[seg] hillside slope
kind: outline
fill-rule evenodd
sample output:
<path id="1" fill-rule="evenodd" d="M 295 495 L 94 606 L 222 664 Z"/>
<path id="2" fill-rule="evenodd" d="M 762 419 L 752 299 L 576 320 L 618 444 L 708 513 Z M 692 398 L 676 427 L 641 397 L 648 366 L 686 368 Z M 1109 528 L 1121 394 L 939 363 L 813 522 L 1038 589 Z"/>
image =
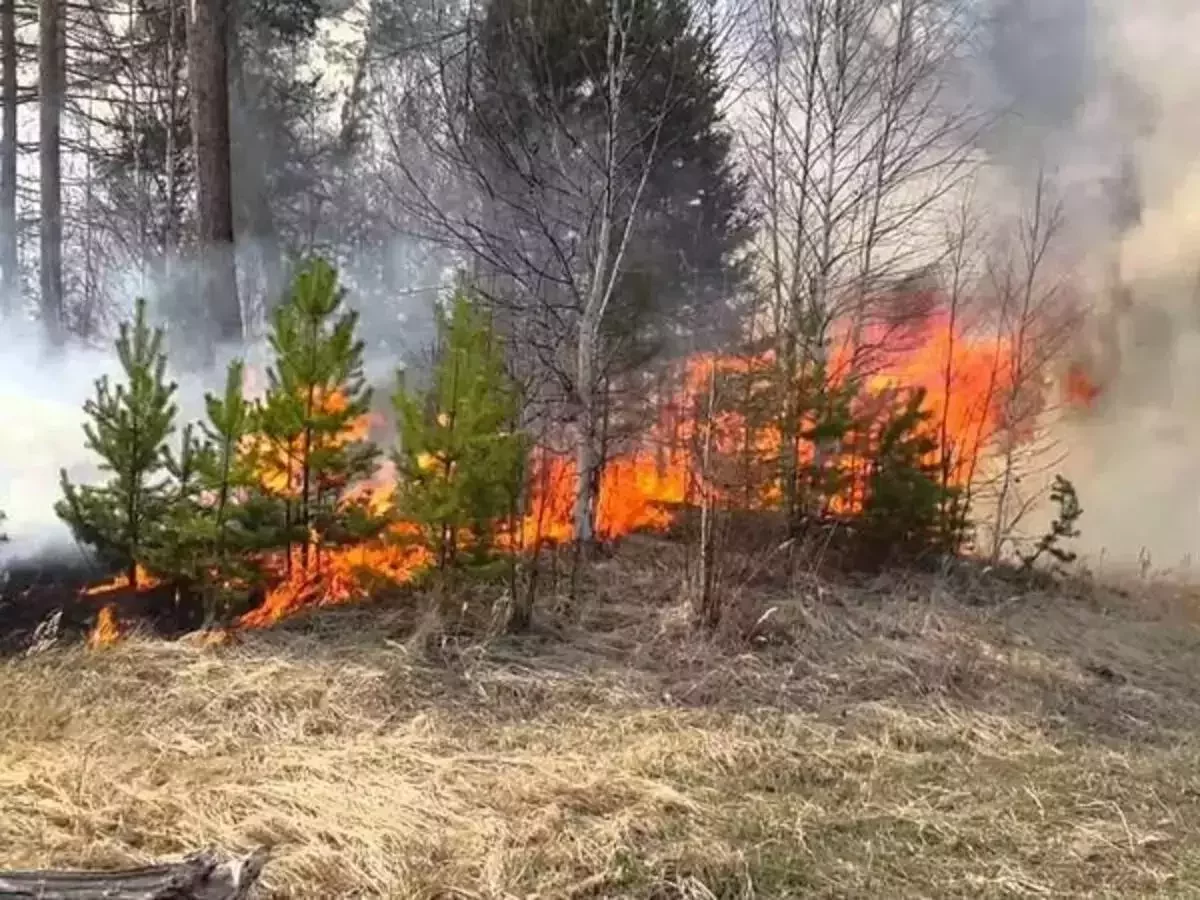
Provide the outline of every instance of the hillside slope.
<path id="1" fill-rule="evenodd" d="M 854 589 L 805 580 L 748 587 L 773 624 L 761 646 L 699 642 L 683 629 L 667 548 L 635 548 L 601 565 L 586 608 L 558 611 L 537 636 L 478 645 L 415 641 L 404 634 L 401 612 L 362 608 L 324 613 L 219 649 L 132 640 L 108 651 L 62 650 L 0 666 L 0 867 L 105 866 L 144 861 L 212 844 L 234 851 L 267 842 L 276 848 L 264 879 L 269 897 L 653 898 L 1197 896 L 1200 892 L 1200 633 L 1189 616 L 1189 599 L 1146 586 L 1129 598 L 1100 590 L 1048 597 L 969 579 L 892 578 Z"/>

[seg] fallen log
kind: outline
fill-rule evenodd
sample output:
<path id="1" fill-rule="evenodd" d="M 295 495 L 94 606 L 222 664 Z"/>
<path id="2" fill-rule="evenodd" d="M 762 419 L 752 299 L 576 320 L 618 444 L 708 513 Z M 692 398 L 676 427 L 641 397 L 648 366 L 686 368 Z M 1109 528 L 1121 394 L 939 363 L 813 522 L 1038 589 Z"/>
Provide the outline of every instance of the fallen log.
<path id="1" fill-rule="evenodd" d="M 125 870 L 104 872 L 40 870 L 34 871 L 0 871 L 0 900 L 246 900 L 267 861 L 268 851 L 261 849 L 245 857 L 222 860 L 209 851 L 192 854 L 180 861 Z"/>

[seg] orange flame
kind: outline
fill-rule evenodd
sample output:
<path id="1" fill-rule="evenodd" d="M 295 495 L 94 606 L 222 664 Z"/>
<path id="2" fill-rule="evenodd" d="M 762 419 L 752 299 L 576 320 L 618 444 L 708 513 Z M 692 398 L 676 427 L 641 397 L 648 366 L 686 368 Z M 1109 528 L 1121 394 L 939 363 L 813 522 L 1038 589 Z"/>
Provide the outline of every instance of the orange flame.
<path id="1" fill-rule="evenodd" d="M 123 591 L 132 587 L 128 573 L 121 573 L 108 581 L 88 587 L 81 592 L 85 596 L 98 596 L 118 591 Z M 160 582 L 139 563 L 136 567 L 136 573 L 137 589 L 142 590 L 156 587 Z"/>
<path id="2" fill-rule="evenodd" d="M 96 621 L 88 637 L 87 646 L 91 649 L 99 649 L 113 645 L 119 640 L 121 633 L 114 606 L 106 603 L 99 611 Z"/>
<path id="3" fill-rule="evenodd" d="M 640 530 L 662 531 L 671 526 L 676 509 L 695 499 L 700 488 L 728 503 L 757 508 L 779 502 L 778 464 L 783 445 L 777 422 L 770 414 L 751 424 L 745 412 L 770 393 L 775 357 L 769 352 L 746 357 L 699 354 L 682 361 L 667 381 L 676 386 L 657 398 L 660 416 L 633 447 L 609 459 L 600 474 L 594 531 L 607 541 Z M 956 485 L 967 482 L 1002 422 L 1002 405 L 1011 361 L 1007 343 L 994 336 L 972 336 L 943 316 L 934 315 L 901 335 L 868 332 L 863 342 L 873 347 L 873 372 L 858 403 L 860 413 L 884 414 L 900 388 L 923 388 L 938 451 L 954 461 L 946 476 Z M 435 562 L 414 524 L 399 522 L 380 537 L 347 547 L 326 547 L 315 533 L 307 548 L 295 547 L 264 561 L 275 579 L 262 604 L 238 620 L 241 627 L 267 626 L 304 607 L 346 603 L 367 597 L 378 582 L 406 583 Z M 502 527 L 496 541 L 502 548 L 525 549 L 572 540 L 576 468 L 573 459 L 540 447 L 531 455 L 528 508 L 515 527 Z M 300 490 L 286 447 L 256 446 L 263 486 L 281 495 L 297 497 Z M 367 503 L 375 514 L 393 509 L 395 469 L 386 462 L 369 482 L 353 488 L 348 499 Z M 757 469 L 708 478 L 722 483 L 701 485 L 700 436 L 707 436 L 718 455 L 750 461 Z M 836 447 L 829 462 L 852 477 L 858 472 L 876 432 L 871 428 Z M 713 406 L 710 423 L 708 390 L 721 377 L 734 375 L 745 394 Z M 360 416 L 337 439 L 338 444 L 367 438 L 374 422 L 371 415 Z M 835 351 L 829 367 L 837 383 L 850 368 L 851 356 L 844 346 Z M 861 486 L 832 502 L 835 511 L 852 511 L 861 500 Z M 93 596 L 129 586 L 125 578 L 88 589 Z M 813 461 L 812 443 L 801 440 L 797 452 L 800 466 Z M 106 634 L 115 633 L 115 615 L 111 610 L 101 616 Z M 330 411 L 345 399 L 335 394 L 320 402 Z M 154 580 L 139 572 L 139 586 L 151 586 Z"/>
<path id="4" fill-rule="evenodd" d="M 1089 408 L 1093 406 L 1103 391 L 1101 387 L 1092 380 L 1083 364 L 1073 361 L 1068 367 L 1063 385 L 1066 402 L 1071 406 L 1081 408 Z"/>

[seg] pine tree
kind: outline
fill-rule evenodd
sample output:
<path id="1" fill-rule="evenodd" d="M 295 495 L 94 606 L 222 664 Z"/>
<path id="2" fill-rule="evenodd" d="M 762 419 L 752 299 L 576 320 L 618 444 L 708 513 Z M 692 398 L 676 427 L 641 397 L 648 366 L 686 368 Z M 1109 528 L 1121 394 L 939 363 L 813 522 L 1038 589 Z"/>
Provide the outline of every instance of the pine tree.
<path id="1" fill-rule="evenodd" d="M 244 362 L 235 359 L 228 368 L 223 395 L 206 394 L 207 421 L 200 423 L 201 437 L 195 439 L 190 426 L 184 430 L 180 456 L 169 464 L 176 481 L 176 494 L 160 546 L 154 549 L 150 562 L 156 572 L 167 574 L 186 592 L 199 596 L 207 624 L 225 618 L 234 604 L 268 579 L 260 551 L 270 549 L 281 531 L 280 503 L 260 491 L 257 449 L 251 441 L 257 426 L 256 408 L 244 396 Z"/>
<path id="2" fill-rule="evenodd" d="M 133 323 L 122 323 L 115 346 L 128 383 L 113 386 L 106 375 L 96 381 L 96 396 L 85 403 L 84 412 L 92 421 L 84 424 L 87 447 L 101 457 L 101 470 L 112 474 L 103 486 L 75 486 L 70 481 L 65 470 L 60 474 L 64 497 L 54 508 L 79 540 L 94 547 L 105 561 L 124 569 L 131 586 L 137 587 L 137 568 L 161 536 L 162 529 L 176 491 L 168 472 L 167 440 L 173 432 L 177 408 L 173 400 L 177 385 L 166 380 L 166 357 L 162 349 L 164 335 L 161 329 L 151 330 L 146 321 L 144 300 L 138 299 Z"/>
<path id="3" fill-rule="evenodd" d="M 439 346 L 431 384 L 424 392 L 409 391 L 402 378 L 394 398 L 401 444 L 394 456 L 398 473 L 398 514 L 405 520 L 419 523 L 441 569 L 459 565 L 464 550 L 471 565 L 485 564 L 493 550 L 496 524 L 512 510 L 519 488 L 525 449 L 524 437 L 513 430 L 518 411 L 518 392 L 505 370 L 503 350 L 486 315 L 461 288 L 452 299 L 449 315 L 439 314 Z"/>
<path id="4" fill-rule="evenodd" d="M 278 543 L 287 550 L 289 570 L 295 563 L 292 548 L 300 547 L 299 564 L 306 572 L 314 561 L 319 566 L 321 545 L 351 543 L 379 532 L 386 522 L 372 510 L 370 500 L 354 490 L 375 472 L 379 450 L 358 431 L 370 407 L 371 393 L 363 374 L 363 343 L 355 338 L 357 315 L 354 311 L 339 312 L 345 299 L 334 269 L 323 259 L 315 259 L 302 266 L 294 279 L 288 300 L 273 311 L 270 341 L 276 361 L 268 371 L 268 392 L 256 415 L 264 442 L 265 488 L 285 505 Z"/>
<path id="5" fill-rule="evenodd" d="M 1077 552 L 1063 547 L 1063 542 L 1079 537 L 1081 533 L 1076 525 L 1084 512 L 1072 482 L 1060 474 L 1056 474 L 1051 487 L 1050 500 L 1057 508 L 1057 513 L 1048 530 L 1037 542 L 1029 553 L 1019 553 L 1024 571 L 1030 571 L 1044 555 L 1048 555 L 1061 564 L 1069 564 L 1078 560 Z"/>
<path id="6" fill-rule="evenodd" d="M 861 533 L 871 562 L 914 560 L 925 554 L 947 550 L 953 536 L 944 533 L 942 513 L 950 487 L 943 486 L 937 462 L 937 443 L 930 423 L 931 414 L 925 407 L 926 392 L 920 389 L 910 391 L 897 407 L 889 411 L 880 426 L 869 466 L 866 494 L 861 512 Z"/>

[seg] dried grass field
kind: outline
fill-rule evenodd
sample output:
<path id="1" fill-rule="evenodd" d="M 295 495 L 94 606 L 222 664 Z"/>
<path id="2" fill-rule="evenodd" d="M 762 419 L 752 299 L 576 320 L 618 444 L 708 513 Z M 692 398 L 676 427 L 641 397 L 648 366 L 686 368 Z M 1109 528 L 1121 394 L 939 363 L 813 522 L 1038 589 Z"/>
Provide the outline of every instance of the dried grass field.
<path id="1" fill-rule="evenodd" d="M 1144 582 L 1124 594 L 1098 588 L 1026 593 L 982 578 L 890 577 L 852 588 L 804 578 L 754 588 L 756 606 L 775 609 L 760 645 L 697 638 L 685 629 L 669 550 L 643 546 L 599 565 L 585 605 L 546 611 L 535 636 L 474 642 L 413 637 L 400 608 L 364 607 L 318 613 L 222 648 L 131 639 L 109 650 L 62 649 L 0 664 L 0 868 L 61 866 L 98 868 L 144 862 L 212 845 L 230 851 L 273 846 L 260 894 L 276 898 L 417 898 L 1200 897 L 1200 637 L 1188 595 Z"/>

